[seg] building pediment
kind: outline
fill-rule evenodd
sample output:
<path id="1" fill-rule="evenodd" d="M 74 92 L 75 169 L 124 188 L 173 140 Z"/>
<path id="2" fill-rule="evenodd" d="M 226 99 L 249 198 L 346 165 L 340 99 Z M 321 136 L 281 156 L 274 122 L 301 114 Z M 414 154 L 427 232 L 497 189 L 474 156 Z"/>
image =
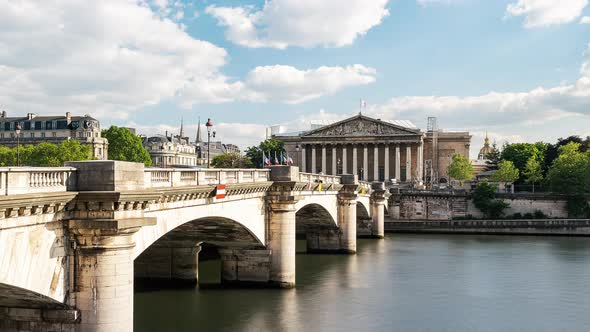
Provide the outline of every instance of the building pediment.
<path id="1" fill-rule="evenodd" d="M 304 137 L 351 137 L 374 136 L 398 136 L 419 135 L 421 134 L 420 130 L 402 127 L 380 120 L 371 118 L 361 115 L 357 115 L 357 116 L 329 125 L 310 131 L 302 135 Z"/>

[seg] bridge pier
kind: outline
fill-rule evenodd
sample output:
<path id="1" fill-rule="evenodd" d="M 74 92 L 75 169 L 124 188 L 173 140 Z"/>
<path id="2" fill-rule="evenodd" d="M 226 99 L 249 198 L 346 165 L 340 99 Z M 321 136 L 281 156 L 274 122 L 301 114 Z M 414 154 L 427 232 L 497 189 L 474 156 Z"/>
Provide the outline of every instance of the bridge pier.
<path id="1" fill-rule="evenodd" d="M 356 211 L 357 197 L 356 191 L 358 183 L 355 175 L 342 175 L 342 181 L 343 187 L 339 192 L 337 198 L 337 208 L 338 228 L 314 228 L 306 230 L 307 250 L 308 253 L 332 253 L 355 254 L 356 249 L 357 226 L 356 221 L 357 215 Z"/>
<path id="2" fill-rule="evenodd" d="M 221 260 L 221 282 L 225 284 L 245 286 L 267 286 L 270 280 L 271 251 L 264 249 L 260 250 L 250 249 L 235 249 L 221 248 L 218 250 Z"/>
<path id="3" fill-rule="evenodd" d="M 73 258 L 74 266 L 72 285 L 72 303 L 81 313 L 81 322 L 77 327 L 77 331 L 86 332 L 133 331 L 133 313 L 134 281 L 133 248 L 135 244 L 131 236 L 144 225 L 155 224 L 154 220 L 139 218 L 116 220 L 102 219 L 69 220 L 70 232 L 75 235 L 76 245 Z"/>
<path id="4" fill-rule="evenodd" d="M 372 214 L 371 237 L 376 238 L 383 239 L 385 235 L 384 226 L 385 205 L 387 202 L 387 195 L 383 182 L 373 182 L 372 185 L 371 204 Z"/>
<path id="5" fill-rule="evenodd" d="M 175 245 L 172 243 L 166 243 L 162 244 L 156 243 L 145 250 L 135 261 L 135 278 L 157 281 L 168 281 L 177 284 L 198 285 L 198 265 L 199 253 L 201 250 L 201 245 Z"/>

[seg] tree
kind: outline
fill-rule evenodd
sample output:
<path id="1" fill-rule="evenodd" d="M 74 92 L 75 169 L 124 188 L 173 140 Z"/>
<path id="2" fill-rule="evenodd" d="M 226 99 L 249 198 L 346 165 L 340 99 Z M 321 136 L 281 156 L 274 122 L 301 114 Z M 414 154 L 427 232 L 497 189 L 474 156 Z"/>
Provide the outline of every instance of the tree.
<path id="1" fill-rule="evenodd" d="M 525 171 L 523 173 L 526 183 L 532 183 L 532 190 L 534 194 L 535 188 L 535 183 L 538 183 L 543 180 L 543 173 L 541 167 L 541 165 L 536 156 L 532 156 L 534 157 L 529 158 L 525 167 Z"/>
<path id="2" fill-rule="evenodd" d="M 217 155 L 212 159 L 211 166 L 215 168 L 253 168 L 254 166 L 250 159 L 246 156 L 241 155 L 237 153 L 226 153 Z"/>
<path id="3" fill-rule="evenodd" d="M 51 143 L 43 142 L 36 145 L 25 145 L 20 147 L 20 165 L 24 166 L 45 167 L 56 167 L 63 166 L 65 161 L 70 161 L 87 160 L 91 158 L 91 152 L 90 147 L 82 144 L 79 141 L 71 139 L 63 142 L 58 145 Z M 0 166 L 17 166 L 17 148 L 0 147 Z"/>
<path id="4" fill-rule="evenodd" d="M 585 152 L 590 149 L 590 136 L 583 139 L 578 136 L 570 136 L 566 138 L 559 138 L 555 144 L 549 144 L 545 156 L 545 162 L 546 168 L 549 168 L 553 163 L 555 159 L 557 159 L 560 153 L 559 151 L 560 147 L 564 146 L 572 142 L 580 144 L 578 150 L 581 152 Z M 545 170 L 548 171 L 548 169 Z"/>
<path id="5" fill-rule="evenodd" d="M 514 183 L 519 177 L 519 171 L 514 165 L 511 161 L 505 160 L 498 165 L 498 170 L 494 173 L 493 173 L 491 177 L 493 181 L 497 182 L 506 183 Z"/>
<path id="6" fill-rule="evenodd" d="M 458 180 L 462 183 L 462 181 L 471 179 L 473 176 L 474 170 L 468 158 L 464 157 L 459 154 L 454 154 L 452 157 L 452 161 L 448 168 L 448 175 L 452 178 Z"/>
<path id="7" fill-rule="evenodd" d="M 478 209 L 483 213 L 485 218 L 496 219 L 500 218 L 503 214 L 505 209 L 509 207 L 509 204 L 505 203 L 504 201 L 495 199 L 497 188 L 493 185 L 485 181 L 478 183 L 478 184 L 472 194 L 472 199 L 475 206 Z"/>
<path id="8" fill-rule="evenodd" d="M 263 150 L 265 155 L 270 158 L 274 158 L 275 154 L 278 158 L 284 151 L 284 142 L 274 139 L 267 139 L 259 144 L 257 147 L 249 147 L 246 151 L 246 155 L 251 161 L 255 167 L 260 168 L 264 167 L 262 160 Z"/>
<path id="9" fill-rule="evenodd" d="M 149 154 L 142 144 L 141 138 L 134 134 L 126 128 L 114 126 L 112 126 L 108 129 L 102 131 L 102 136 L 108 139 L 109 143 L 108 154 L 108 158 L 112 160 L 117 160 L 135 162 L 140 162 L 145 164 L 145 166 L 151 166 L 152 162 Z"/>
<path id="10" fill-rule="evenodd" d="M 559 147 L 559 155 L 554 161 L 547 174 L 547 182 L 552 191 L 563 194 L 568 195 L 567 208 L 571 217 L 590 217 L 590 207 L 588 204 L 587 194 L 590 193 L 590 150 L 582 154 L 580 144 L 575 142 L 571 142 L 567 144 Z"/>
<path id="11" fill-rule="evenodd" d="M 491 152 L 485 157 L 487 157 L 487 161 L 486 163 L 489 168 L 493 170 L 497 169 L 499 162 L 500 164 L 501 158 L 501 152 L 498 148 L 496 142 L 493 142 Z"/>
<path id="12" fill-rule="evenodd" d="M 522 174 L 525 169 L 527 161 L 534 155 L 538 161 L 542 163 L 541 167 L 544 167 L 544 162 L 545 152 L 547 149 L 547 144 L 540 142 L 538 143 L 524 143 L 506 144 L 503 149 L 501 156 L 503 161 L 511 161 L 518 171 Z"/>

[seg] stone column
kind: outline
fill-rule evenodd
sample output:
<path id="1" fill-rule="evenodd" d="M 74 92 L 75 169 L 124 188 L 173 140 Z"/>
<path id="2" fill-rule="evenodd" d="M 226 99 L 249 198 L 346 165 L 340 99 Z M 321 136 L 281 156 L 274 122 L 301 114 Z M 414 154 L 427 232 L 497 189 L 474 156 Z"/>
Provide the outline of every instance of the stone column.
<path id="1" fill-rule="evenodd" d="M 306 150 L 305 145 L 302 144 L 301 147 L 301 163 L 300 168 L 301 166 L 301 171 L 305 173 L 306 171 Z"/>
<path id="2" fill-rule="evenodd" d="M 373 177 L 373 181 L 379 181 L 379 161 L 378 154 L 379 150 L 378 148 L 378 144 L 375 144 L 374 147 L 374 167 L 373 171 L 374 175 Z"/>
<path id="3" fill-rule="evenodd" d="M 295 247 L 296 236 L 295 221 L 295 204 L 297 200 L 292 191 L 299 178 L 297 167 L 283 166 L 278 166 L 271 169 L 270 179 L 273 183 L 267 194 L 266 200 L 267 226 L 267 247 L 271 252 L 269 272 L 269 284 L 283 288 L 290 288 L 295 286 L 295 256 L 296 252 Z"/>
<path id="4" fill-rule="evenodd" d="M 418 180 L 420 181 L 420 185 L 422 183 L 424 178 L 423 169 L 424 165 L 423 156 L 423 142 L 420 142 L 419 146 L 418 147 L 418 157 L 417 155 L 418 161 L 418 166 L 417 164 L 418 170 Z"/>
<path id="5" fill-rule="evenodd" d="M 321 154 L 321 172 L 324 174 L 328 174 L 327 171 L 326 148 L 325 144 L 322 144 L 321 147 L 322 147 Z"/>
<path id="6" fill-rule="evenodd" d="M 315 173 L 317 172 L 316 163 L 316 149 L 315 144 L 313 144 L 311 150 L 312 154 L 311 159 L 311 171 L 310 169 L 309 173 Z"/>
<path id="7" fill-rule="evenodd" d="M 343 144 L 342 147 L 342 155 L 343 169 L 342 173 L 344 174 L 348 174 L 347 163 L 347 149 L 346 144 Z"/>
<path id="8" fill-rule="evenodd" d="M 400 150 L 400 146 L 398 145 L 396 145 L 395 150 L 396 155 L 395 156 L 395 177 L 398 183 L 400 182 L 401 176 L 401 162 L 400 158 L 401 158 Z"/>
<path id="9" fill-rule="evenodd" d="M 368 171 L 369 173 L 368 166 L 368 147 L 366 143 L 363 148 L 363 179 L 364 181 L 368 181 Z"/>
<path id="10" fill-rule="evenodd" d="M 411 153 L 411 147 L 409 144 L 406 148 L 406 182 L 411 182 L 411 176 L 412 178 L 411 171 L 412 160 Z"/>
<path id="11" fill-rule="evenodd" d="M 385 205 L 387 201 L 385 188 L 384 183 L 380 182 L 373 182 L 372 185 L 371 203 L 372 213 L 371 212 L 372 218 L 371 236 L 375 238 L 384 238 L 385 233 L 384 230 L 384 215 Z"/>
<path id="12" fill-rule="evenodd" d="M 76 245 L 72 262 L 74 271 L 71 289 L 72 304 L 80 311 L 82 318 L 77 330 L 87 332 L 133 331 L 134 266 L 133 248 L 135 244 L 131 235 L 138 231 L 142 226 L 155 224 L 155 218 L 138 218 L 122 220 L 101 220 L 97 219 L 69 220 L 69 230 L 75 237 Z"/>
<path id="13" fill-rule="evenodd" d="M 336 145 L 332 145 L 332 174 L 330 175 L 337 175 L 337 149 Z"/>
<path id="14" fill-rule="evenodd" d="M 353 145 L 353 152 L 352 156 L 353 160 L 353 166 L 352 164 L 353 170 L 353 175 L 358 175 L 358 160 L 357 145 Z"/>
<path id="15" fill-rule="evenodd" d="M 384 153 L 384 179 L 386 183 L 389 182 L 389 159 L 390 161 L 389 153 L 389 144 L 385 144 Z"/>

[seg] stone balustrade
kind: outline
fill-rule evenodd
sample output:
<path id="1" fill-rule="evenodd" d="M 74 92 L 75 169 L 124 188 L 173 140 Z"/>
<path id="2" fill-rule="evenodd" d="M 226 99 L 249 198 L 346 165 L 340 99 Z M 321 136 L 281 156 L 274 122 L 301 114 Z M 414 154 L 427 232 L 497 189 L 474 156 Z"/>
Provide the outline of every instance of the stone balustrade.
<path id="1" fill-rule="evenodd" d="M 270 169 L 196 169 L 146 168 L 144 171 L 145 188 L 173 187 L 205 185 L 228 184 L 250 183 L 265 182 L 269 181 Z"/>
<path id="2" fill-rule="evenodd" d="M 307 173 L 301 173 L 300 171 L 299 176 L 299 180 L 300 182 L 311 183 L 316 183 L 321 181 L 322 183 L 327 184 L 325 183 L 332 184 L 340 184 L 341 182 L 341 178 L 340 176 L 328 175 L 319 174 Z"/>
<path id="3" fill-rule="evenodd" d="M 0 196 L 23 194 L 45 193 L 52 192 L 63 192 L 75 190 L 76 178 L 76 169 L 72 167 L 54 167 L 50 168 L 40 167 L 8 167 L 4 168 L 0 168 Z"/>

